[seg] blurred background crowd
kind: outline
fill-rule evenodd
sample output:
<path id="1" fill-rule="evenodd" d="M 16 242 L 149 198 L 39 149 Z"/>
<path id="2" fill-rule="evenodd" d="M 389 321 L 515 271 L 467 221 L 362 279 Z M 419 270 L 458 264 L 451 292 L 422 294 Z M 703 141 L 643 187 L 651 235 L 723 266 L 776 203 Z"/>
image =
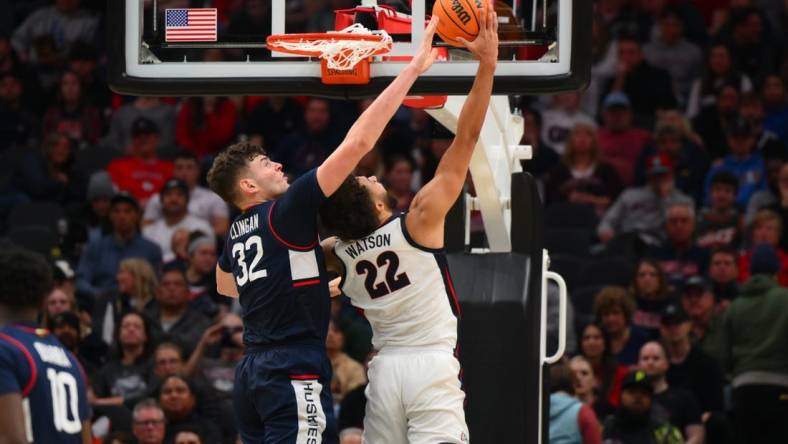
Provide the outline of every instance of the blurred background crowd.
<path id="1" fill-rule="evenodd" d="M 532 145 L 535 157 L 522 166 L 538 180 L 546 208 L 546 246 L 552 254 L 552 267 L 568 280 L 571 304 L 569 356 L 575 357 L 552 369 L 551 434 L 582 442 L 637 443 L 697 443 L 782 442 L 788 434 L 788 180 L 787 12 L 784 0 L 598 0 L 594 2 L 592 81 L 585 92 L 539 97 L 511 97 L 511 103 L 524 120 L 523 144 Z M 95 435 L 108 443 L 236 442 L 231 405 L 234 366 L 244 351 L 239 304 L 216 293 L 213 274 L 222 239 L 235 212 L 205 186 L 204 175 L 217 151 L 238 140 L 258 141 L 292 178 L 318 165 L 334 149 L 369 101 L 339 101 L 302 97 L 124 97 L 110 91 L 106 82 L 106 20 L 103 0 L 0 0 L 0 217 L 1 240 L 44 253 L 54 263 L 58 285 L 47 298 L 41 319 L 79 358 L 89 375 Z M 421 110 L 401 108 L 375 148 L 360 164 L 356 173 L 381 177 L 403 211 L 421 185 L 430 179 L 453 136 Z M 364 410 L 365 364 L 371 356 L 370 327 L 342 297 L 335 300 L 326 346 L 336 374 L 331 385 L 344 443 L 359 442 Z M 159 7 L 216 6 L 221 28 L 242 34 L 268 20 L 268 0 L 159 0 Z M 353 6 L 354 1 L 304 2 L 287 18 L 304 30 L 324 27 L 335 7 Z M 480 215 L 474 215 L 474 245 L 484 246 Z M 222 60 L 231 55 L 217 49 L 205 51 L 204 60 Z"/>

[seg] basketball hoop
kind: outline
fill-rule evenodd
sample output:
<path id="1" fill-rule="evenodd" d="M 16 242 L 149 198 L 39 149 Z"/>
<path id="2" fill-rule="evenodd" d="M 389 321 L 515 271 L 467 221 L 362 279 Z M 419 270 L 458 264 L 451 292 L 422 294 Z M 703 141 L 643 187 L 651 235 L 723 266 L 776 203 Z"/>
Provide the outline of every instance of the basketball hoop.
<path id="1" fill-rule="evenodd" d="M 411 108 L 420 109 L 439 109 L 443 107 L 447 100 L 447 96 L 408 96 L 403 100 L 403 105 Z"/>
<path id="2" fill-rule="evenodd" d="M 358 24 L 354 24 L 342 30 L 324 33 L 308 33 L 271 35 L 266 39 L 269 50 L 311 57 L 319 57 L 321 61 L 321 73 L 323 84 L 369 84 L 370 76 L 369 63 L 372 56 L 388 53 L 392 47 L 392 38 L 384 31 L 371 31 Z"/>

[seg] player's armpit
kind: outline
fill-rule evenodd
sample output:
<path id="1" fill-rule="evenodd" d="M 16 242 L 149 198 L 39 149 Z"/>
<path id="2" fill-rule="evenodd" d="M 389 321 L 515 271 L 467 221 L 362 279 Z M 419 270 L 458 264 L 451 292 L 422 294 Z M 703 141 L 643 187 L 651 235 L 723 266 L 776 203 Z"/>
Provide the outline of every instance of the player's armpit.
<path id="1" fill-rule="evenodd" d="M 329 293 L 332 298 L 342 295 L 342 291 L 340 287 L 341 280 L 342 278 L 341 277 L 337 277 L 329 282 Z"/>
<path id="2" fill-rule="evenodd" d="M 230 273 L 223 271 L 217 264 L 216 269 L 216 276 L 217 292 L 222 295 L 235 298 L 239 297 L 239 295 L 234 276 Z"/>
<path id="3" fill-rule="evenodd" d="M 342 272 L 341 265 L 338 259 L 334 253 L 333 249 L 337 239 L 336 237 L 330 237 L 321 241 L 321 245 L 324 255 L 325 259 L 326 269 L 333 272 L 340 273 Z"/>
<path id="4" fill-rule="evenodd" d="M 25 428 L 25 419 L 23 411 L 22 398 L 21 393 L 7 393 L 0 396 L 0 409 L 3 413 L 0 417 L 0 443 L 5 444 L 28 444 Z"/>

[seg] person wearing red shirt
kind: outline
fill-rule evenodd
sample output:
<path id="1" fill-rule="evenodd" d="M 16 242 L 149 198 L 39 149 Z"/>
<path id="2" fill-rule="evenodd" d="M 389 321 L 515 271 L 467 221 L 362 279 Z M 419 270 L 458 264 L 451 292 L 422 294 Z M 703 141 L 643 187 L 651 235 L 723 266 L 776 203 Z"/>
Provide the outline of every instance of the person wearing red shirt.
<path id="1" fill-rule="evenodd" d="M 604 109 L 603 114 L 604 126 L 598 130 L 598 140 L 602 159 L 615 167 L 626 187 L 634 184 L 634 165 L 644 148 L 651 139 L 650 131 L 632 126 L 633 116 L 629 99 L 623 92 L 613 92 L 604 99 L 603 105 Z"/>
<path id="2" fill-rule="evenodd" d="M 769 209 L 761 209 L 756 215 L 752 225 L 752 243 L 753 247 L 742 254 L 739 261 L 739 282 L 744 284 L 751 276 L 750 267 L 753 251 L 758 245 L 765 244 L 774 248 L 781 265 L 776 278 L 778 282 L 781 286 L 788 287 L 788 253 L 781 248 L 779 244 L 783 228 L 781 218 L 777 213 Z"/>
<path id="3" fill-rule="evenodd" d="M 128 192 L 143 204 L 153 195 L 159 192 L 166 181 L 172 177 L 173 169 L 172 162 L 159 159 L 157 155 L 157 149 L 159 142 L 159 129 L 153 121 L 144 117 L 140 117 L 133 122 L 132 129 L 132 143 L 128 149 L 129 155 L 115 159 L 109 164 L 107 169 L 113 182 L 118 189 Z"/>
<path id="4" fill-rule="evenodd" d="M 183 104 L 178 115 L 176 131 L 176 142 L 179 146 L 187 149 L 195 154 L 199 159 L 216 153 L 233 142 L 238 118 L 238 114 L 235 106 L 229 99 L 221 97 L 194 97 L 186 100 Z"/>

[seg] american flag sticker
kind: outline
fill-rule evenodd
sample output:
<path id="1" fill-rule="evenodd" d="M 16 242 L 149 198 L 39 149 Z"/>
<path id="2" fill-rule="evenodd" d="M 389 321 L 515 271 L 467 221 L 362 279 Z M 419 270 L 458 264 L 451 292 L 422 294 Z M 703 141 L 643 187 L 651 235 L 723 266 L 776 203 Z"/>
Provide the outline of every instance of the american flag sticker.
<path id="1" fill-rule="evenodd" d="M 217 8 L 186 8 L 184 9 L 165 9 L 165 40 L 168 42 L 184 42 L 217 41 Z"/>

